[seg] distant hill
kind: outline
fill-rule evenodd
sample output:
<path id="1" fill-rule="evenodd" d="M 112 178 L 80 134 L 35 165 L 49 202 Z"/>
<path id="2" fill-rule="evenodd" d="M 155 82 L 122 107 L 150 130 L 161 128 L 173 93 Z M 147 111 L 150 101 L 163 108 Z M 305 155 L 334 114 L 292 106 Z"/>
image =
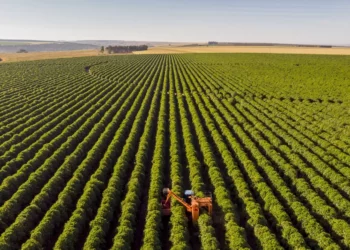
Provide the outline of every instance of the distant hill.
<path id="1" fill-rule="evenodd" d="M 279 43 L 263 43 L 239 42 L 215 42 L 215 44 L 208 44 L 211 42 L 209 42 L 205 44 L 199 44 L 202 46 L 208 46 L 206 45 L 213 46 L 246 46 L 250 47 L 251 46 L 264 47 L 268 46 L 287 47 L 304 47 L 311 48 L 315 47 L 323 48 L 342 47 L 349 47 L 349 45 L 329 44 L 299 44 Z M 192 46 L 199 46 L 195 44 L 193 45 L 189 45 Z"/>
<path id="2" fill-rule="evenodd" d="M 15 53 L 20 50 L 25 50 L 29 52 L 60 51 L 72 51 L 79 50 L 100 49 L 101 46 L 133 46 L 146 45 L 149 47 L 163 46 L 161 47 L 170 46 L 207 46 L 207 43 L 198 43 L 172 42 L 142 41 L 113 40 L 88 40 L 66 41 L 55 41 L 33 40 L 24 40 L 4 39 L 0 39 L 0 53 Z M 332 47 L 350 47 L 350 45 L 318 45 L 296 44 L 289 44 L 267 43 L 250 43 L 228 42 L 218 42 L 217 44 L 209 46 L 277 46 L 300 47 L 323 47 L 327 48 Z"/>
<path id="3" fill-rule="evenodd" d="M 190 43 L 171 42 L 167 42 L 147 41 L 136 41 L 118 40 L 76 40 L 78 41 L 73 41 L 71 42 L 82 44 L 88 44 L 100 46 L 131 46 L 146 45 L 150 47 L 156 46 L 181 45 L 189 44 Z"/>
<path id="4" fill-rule="evenodd" d="M 208 44 L 211 42 L 208 42 L 205 46 L 209 45 L 210 46 L 257 46 L 259 47 L 264 46 L 262 47 L 271 46 L 277 46 L 296 47 L 321 47 L 326 48 L 337 47 L 333 45 L 328 45 L 306 44 L 296 44 L 278 43 L 253 43 L 235 42 L 215 42 L 215 44 Z"/>
<path id="5" fill-rule="evenodd" d="M 22 49 L 31 52 L 56 51 L 84 50 L 91 49 L 98 49 L 102 46 L 130 46 L 147 45 L 148 47 L 161 46 L 169 46 L 184 45 L 189 43 L 167 42 L 145 41 L 137 41 L 115 40 L 88 40 L 66 41 L 53 41 L 31 40 L 18 40 L 4 39 L 0 39 L 0 53 L 14 53 Z"/>
<path id="6" fill-rule="evenodd" d="M 0 39 L 0 45 L 23 45 L 38 44 L 55 43 L 54 41 L 50 41 L 34 40 L 23 40 L 5 39 Z"/>
<path id="7" fill-rule="evenodd" d="M 22 49 L 31 52 L 55 51 L 64 51 L 77 50 L 96 49 L 100 47 L 92 44 L 87 44 L 68 42 L 45 41 L 22 40 L 0 40 L 0 53 L 14 53 Z"/>

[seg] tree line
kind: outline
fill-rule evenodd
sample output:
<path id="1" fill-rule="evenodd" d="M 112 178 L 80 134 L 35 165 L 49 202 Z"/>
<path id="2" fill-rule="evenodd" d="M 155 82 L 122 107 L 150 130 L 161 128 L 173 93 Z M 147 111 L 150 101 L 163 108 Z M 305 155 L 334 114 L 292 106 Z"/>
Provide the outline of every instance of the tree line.
<path id="1" fill-rule="evenodd" d="M 105 48 L 104 47 L 103 45 L 101 48 L 101 52 L 104 53 L 104 51 L 107 51 L 108 54 L 115 53 L 130 53 L 134 51 L 141 51 L 149 49 L 147 45 L 135 45 L 133 46 L 109 46 Z"/>

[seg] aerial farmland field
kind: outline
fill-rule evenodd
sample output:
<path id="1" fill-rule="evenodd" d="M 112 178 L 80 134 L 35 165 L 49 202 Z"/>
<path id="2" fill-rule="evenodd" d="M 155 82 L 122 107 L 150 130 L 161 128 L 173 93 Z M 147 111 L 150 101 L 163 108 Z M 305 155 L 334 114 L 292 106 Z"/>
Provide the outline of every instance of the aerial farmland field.
<path id="1" fill-rule="evenodd" d="M 211 249 L 349 249 L 350 243 L 350 56 L 328 55 L 249 54 L 164 54 L 160 55 L 124 55 L 0 63 L 0 249 Z M 162 216 L 162 188 L 169 188 L 180 196 L 187 190 L 193 190 L 196 196 L 204 197 L 209 191 L 212 195 L 213 214 L 201 211 L 197 222 L 191 221 L 184 206 L 172 199 L 170 216 Z"/>

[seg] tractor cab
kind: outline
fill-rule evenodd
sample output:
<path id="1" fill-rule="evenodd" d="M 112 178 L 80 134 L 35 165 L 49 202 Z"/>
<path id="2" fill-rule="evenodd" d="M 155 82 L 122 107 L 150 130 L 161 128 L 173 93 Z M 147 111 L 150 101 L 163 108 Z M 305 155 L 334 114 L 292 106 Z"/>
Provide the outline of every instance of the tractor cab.
<path id="1" fill-rule="evenodd" d="M 194 191 L 190 190 L 185 190 L 183 198 L 186 203 L 191 204 L 191 197 L 194 197 Z"/>

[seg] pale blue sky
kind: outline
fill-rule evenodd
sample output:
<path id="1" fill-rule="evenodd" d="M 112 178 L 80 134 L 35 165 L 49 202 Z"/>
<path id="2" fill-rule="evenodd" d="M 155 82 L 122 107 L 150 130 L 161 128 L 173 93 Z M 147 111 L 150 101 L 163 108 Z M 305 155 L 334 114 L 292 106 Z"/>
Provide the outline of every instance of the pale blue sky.
<path id="1" fill-rule="evenodd" d="M 72 40 L 85 40 L 89 39 L 102 40 L 126 40 L 192 42 L 205 42 L 209 40 L 239 42 L 268 42 L 291 43 L 337 44 L 350 44 L 350 0 L 296 0 L 292 1 L 282 0 L 211 0 L 176 0 L 172 1 L 160 0 L 130 0 L 126 1 L 116 0 L 0 0 L 0 39 Z"/>

